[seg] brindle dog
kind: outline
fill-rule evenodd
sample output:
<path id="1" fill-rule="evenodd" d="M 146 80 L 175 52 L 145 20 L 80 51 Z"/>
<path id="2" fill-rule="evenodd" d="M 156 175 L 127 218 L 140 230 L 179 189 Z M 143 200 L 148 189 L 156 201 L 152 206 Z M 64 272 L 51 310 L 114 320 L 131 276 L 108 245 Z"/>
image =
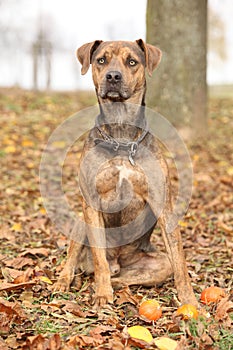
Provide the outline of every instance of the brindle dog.
<path id="1" fill-rule="evenodd" d="M 82 75 L 87 72 L 91 63 L 93 79 L 100 108 L 100 114 L 97 118 L 96 124 L 87 137 L 81 159 L 79 175 L 80 186 L 83 194 L 83 212 L 88 232 L 80 236 L 88 237 L 88 244 L 83 244 L 83 240 L 71 240 L 66 264 L 54 288 L 58 291 L 68 291 L 77 271 L 95 274 L 95 306 L 100 307 L 107 303 L 113 303 L 113 294 L 112 285 L 131 285 L 138 284 L 151 286 L 162 283 L 173 274 L 179 298 L 182 303 L 197 303 L 190 281 L 186 265 L 179 228 L 169 229 L 169 217 L 172 211 L 171 189 L 167 165 L 159 150 L 156 139 L 148 132 L 144 113 L 146 84 L 145 71 L 150 75 L 160 62 L 161 52 L 157 47 L 150 45 L 139 39 L 134 42 L 118 41 L 105 42 L 97 41 L 85 44 L 77 50 L 77 56 L 82 66 Z M 157 222 L 160 226 L 167 253 L 158 253 L 149 239 Z"/>

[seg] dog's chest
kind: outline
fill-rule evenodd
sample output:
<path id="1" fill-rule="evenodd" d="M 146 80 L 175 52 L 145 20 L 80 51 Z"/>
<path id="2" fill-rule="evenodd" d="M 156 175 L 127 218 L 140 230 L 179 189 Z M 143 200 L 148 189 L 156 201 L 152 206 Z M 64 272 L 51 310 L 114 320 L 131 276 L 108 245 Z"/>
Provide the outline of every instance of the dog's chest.
<path id="1" fill-rule="evenodd" d="M 127 160 L 115 158 L 116 159 L 111 160 L 106 163 L 100 168 L 96 178 L 96 188 L 98 193 L 104 197 L 109 194 L 114 192 L 116 195 L 124 188 L 128 188 L 128 190 L 130 186 L 134 193 L 143 197 L 147 191 L 148 185 L 146 177 L 142 169 L 138 166 L 132 166 Z"/>

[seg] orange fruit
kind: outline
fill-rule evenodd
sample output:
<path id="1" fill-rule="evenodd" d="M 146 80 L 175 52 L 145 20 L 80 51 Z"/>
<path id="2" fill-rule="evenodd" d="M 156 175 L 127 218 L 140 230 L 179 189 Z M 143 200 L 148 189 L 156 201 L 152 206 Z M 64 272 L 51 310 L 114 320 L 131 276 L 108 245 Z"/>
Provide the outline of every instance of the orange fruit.
<path id="1" fill-rule="evenodd" d="M 221 299 L 226 296 L 226 294 L 225 292 L 222 288 L 214 286 L 212 286 L 203 290 L 201 294 L 201 301 L 203 304 L 207 304 L 207 305 L 213 302 L 217 302 Z"/>
<path id="2" fill-rule="evenodd" d="M 160 307 L 159 303 L 155 300 L 145 300 L 147 301 L 143 301 L 139 308 L 139 315 L 142 316 L 143 316 L 149 320 L 155 321 L 160 318 L 162 314 L 162 310 Z"/>
<path id="3" fill-rule="evenodd" d="M 177 315 L 181 315 L 182 316 L 184 320 L 188 320 L 194 318 L 192 319 L 197 319 L 198 315 L 198 311 L 196 307 L 191 304 L 185 304 L 181 306 L 177 309 L 177 310 L 175 314 Z"/>

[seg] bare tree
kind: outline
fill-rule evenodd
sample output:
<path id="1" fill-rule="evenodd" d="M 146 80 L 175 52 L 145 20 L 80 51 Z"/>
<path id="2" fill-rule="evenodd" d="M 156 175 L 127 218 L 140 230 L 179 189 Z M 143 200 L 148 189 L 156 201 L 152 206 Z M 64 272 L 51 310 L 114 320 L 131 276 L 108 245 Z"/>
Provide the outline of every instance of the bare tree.
<path id="1" fill-rule="evenodd" d="M 33 70 L 33 86 L 34 90 L 38 90 L 38 75 L 41 67 L 40 66 L 42 59 L 44 58 L 45 67 L 46 75 L 46 88 L 50 90 L 51 78 L 51 63 L 52 45 L 48 38 L 47 39 L 46 33 L 40 27 L 38 34 L 38 35 L 35 41 L 32 45 Z"/>
<path id="2" fill-rule="evenodd" d="M 150 88 L 148 92 L 148 105 L 156 108 L 164 116 L 177 125 L 191 124 L 196 132 L 196 134 L 200 134 L 206 129 L 207 111 L 206 57 L 207 51 L 207 0 L 195 0 L 191 1 L 183 0 L 148 0 L 147 5 L 147 41 L 152 44 L 159 46 L 163 53 L 163 59 L 154 77 L 149 82 Z"/>

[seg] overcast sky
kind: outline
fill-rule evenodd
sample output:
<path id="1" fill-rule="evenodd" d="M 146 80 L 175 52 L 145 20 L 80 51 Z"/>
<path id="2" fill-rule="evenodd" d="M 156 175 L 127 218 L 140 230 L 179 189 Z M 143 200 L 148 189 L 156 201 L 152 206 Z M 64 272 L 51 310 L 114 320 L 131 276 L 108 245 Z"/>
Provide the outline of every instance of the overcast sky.
<path id="1" fill-rule="evenodd" d="M 32 64 L 30 54 L 30 44 L 35 37 L 39 24 L 45 27 L 56 47 L 60 50 L 53 59 L 52 72 L 53 88 L 63 89 L 88 87 L 91 79 L 89 73 L 88 77 L 80 77 L 78 65 L 75 58 L 75 49 L 86 42 L 97 39 L 108 40 L 134 40 L 140 38 L 145 38 L 146 18 L 146 0 L 119 0 L 115 1 L 107 0 L 4 0 L 0 8 L 0 20 L 9 24 L 18 31 L 19 37 L 14 54 L 10 53 L 6 50 L 0 57 L 0 85 L 13 84 L 17 82 L 25 87 L 30 87 L 32 80 Z M 225 29 L 227 48 L 227 61 L 217 60 L 214 66 L 209 66 L 208 73 L 208 82 L 213 83 L 233 83 L 233 0 L 209 0 L 209 4 L 216 10 L 225 23 Z M 21 53 L 26 50 L 27 57 Z"/>

